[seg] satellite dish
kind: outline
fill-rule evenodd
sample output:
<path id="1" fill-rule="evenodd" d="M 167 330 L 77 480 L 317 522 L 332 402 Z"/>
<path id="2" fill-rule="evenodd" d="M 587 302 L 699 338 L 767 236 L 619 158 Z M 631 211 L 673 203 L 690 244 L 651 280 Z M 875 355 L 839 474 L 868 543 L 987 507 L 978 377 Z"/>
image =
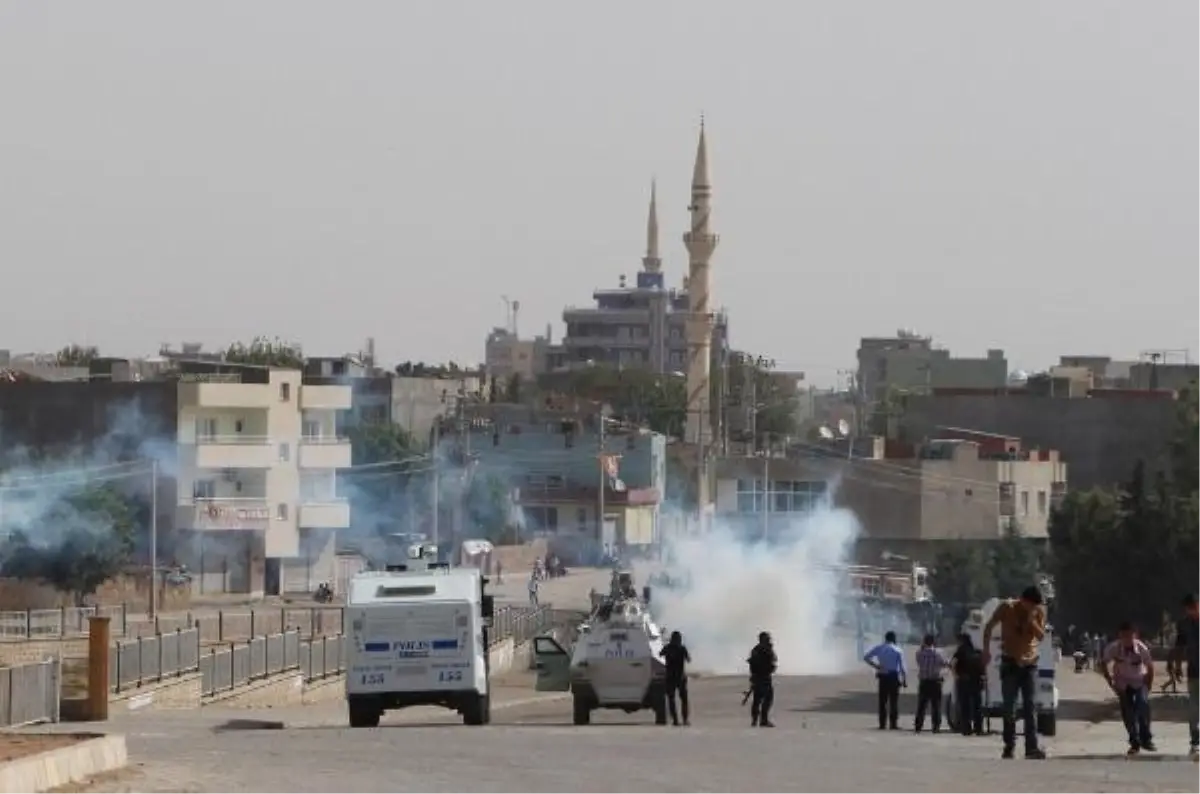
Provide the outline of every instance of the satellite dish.
<path id="1" fill-rule="evenodd" d="M 821 426 L 818 431 L 821 438 L 827 440 L 831 440 L 835 437 L 833 433 L 829 428 L 825 426 Z"/>
<path id="2" fill-rule="evenodd" d="M 838 431 L 840 435 L 844 437 L 849 435 L 850 429 L 848 422 L 844 419 L 840 419 L 838 423 Z"/>

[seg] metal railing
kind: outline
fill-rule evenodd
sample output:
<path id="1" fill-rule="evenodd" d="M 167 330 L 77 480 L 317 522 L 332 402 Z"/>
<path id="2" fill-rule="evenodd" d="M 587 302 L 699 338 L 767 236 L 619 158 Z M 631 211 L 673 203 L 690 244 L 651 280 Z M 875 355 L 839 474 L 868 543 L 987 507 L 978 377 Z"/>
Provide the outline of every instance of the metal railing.
<path id="1" fill-rule="evenodd" d="M 314 638 L 312 641 L 302 644 L 301 651 L 300 666 L 304 680 L 309 682 L 345 672 L 345 662 L 347 657 L 346 640 L 344 636 Z"/>
<path id="2" fill-rule="evenodd" d="M 200 656 L 198 665 L 201 676 L 201 696 L 209 696 L 228 691 L 288 670 L 299 669 L 305 654 L 300 632 L 294 630 L 255 637 L 245 642 L 232 643 L 226 648 L 211 648 Z"/>
<path id="3" fill-rule="evenodd" d="M 159 682 L 169 677 L 177 677 L 196 670 L 199 663 L 201 646 L 199 632 L 193 628 L 128 640 L 119 641 L 110 647 L 109 672 L 110 688 L 115 692 L 149 683 Z"/>
<path id="4" fill-rule="evenodd" d="M 555 611 L 548 606 L 530 607 L 496 607 L 489 635 L 489 647 L 503 640 L 511 638 L 516 646 L 528 641 L 552 625 Z"/>
<path id="5" fill-rule="evenodd" d="M 40 662 L 0 669 L 0 726 L 13 727 L 46 722 L 58 722 L 61 693 L 61 662 L 57 659 L 50 659 Z"/>
<path id="6" fill-rule="evenodd" d="M 342 630 L 342 607 L 266 608 L 231 610 L 198 610 L 186 612 L 161 613 L 156 617 L 128 610 L 124 605 L 97 607 L 80 607 L 0 612 L 0 640 L 35 639 L 53 639 L 88 636 L 89 618 L 97 615 L 111 618 L 110 630 L 113 637 L 129 639 L 198 628 L 203 642 L 228 642 L 295 629 L 307 636 L 320 636 L 340 634 Z"/>

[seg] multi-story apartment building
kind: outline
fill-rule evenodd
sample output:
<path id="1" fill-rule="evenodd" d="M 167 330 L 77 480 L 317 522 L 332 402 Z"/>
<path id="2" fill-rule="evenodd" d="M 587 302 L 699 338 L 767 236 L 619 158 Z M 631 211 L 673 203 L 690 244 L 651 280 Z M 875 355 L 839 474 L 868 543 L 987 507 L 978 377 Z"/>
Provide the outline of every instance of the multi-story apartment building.
<path id="1" fill-rule="evenodd" d="M 915 448 L 887 443 L 882 439 L 856 439 L 852 458 L 841 445 L 809 446 L 789 458 L 723 458 L 718 464 L 716 509 L 720 519 L 751 538 L 799 528 L 798 520 L 823 502 L 852 511 L 862 527 L 857 545 L 861 562 L 877 562 L 882 551 L 928 559 L 937 544 L 957 540 L 996 540 L 1012 525 L 1029 538 L 1046 539 L 1050 510 L 1066 494 L 1067 466 L 1053 450 L 1025 450 L 1020 439 L 945 427 L 936 439 Z M 818 525 L 805 531 L 822 531 Z"/>
<path id="2" fill-rule="evenodd" d="M 935 347 L 931 337 L 923 337 L 911 331 L 901 330 L 894 337 L 862 338 L 858 350 L 857 389 L 859 396 L 867 405 L 883 399 L 889 389 L 915 393 L 929 393 L 936 388 L 1003 388 L 1008 380 L 1008 366 L 1004 351 L 996 349 L 988 350 L 984 358 L 953 357 L 947 349 Z"/>
<path id="3" fill-rule="evenodd" d="M 485 343 L 485 370 L 487 377 L 498 379 L 502 385 L 514 376 L 530 381 L 547 367 L 547 352 L 551 345 L 551 330 L 548 326 L 545 336 L 536 336 L 531 339 L 522 339 L 513 330 L 497 327 L 488 334 Z"/>
<path id="4" fill-rule="evenodd" d="M 64 383 L 31 381 L 0 385 L 0 439 L 7 445 L 21 445 L 48 450 L 70 448 L 76 460 L 155 460 L 159 474 L 158 521 L 162 565 L 174 561 L 189 566 L 197 592 L 307 592 L 320 581 L 333 581 L 336 531 L 349 526 L 349 505 L 337 492 L 336 472 L 350 465 L 350 445 L 337 435 L 336 415 L 350 408 L 352 390 L 346 385 L 303 385 L 300 371 L 210 362 L 177 361 L 173 377 L 155 381 L 102 380 Z"/>
<path id="5" fill-rule="evenodd" d="M 473 406 L 459 434 L 447 433 L 442 440 L 443 450 L 467 449 L 475 462 L 474 476 L 495 476 L 508 486 L 528 532 L 545 535 L 569 550 L 589 551 L 605 545 L 642 546 L 657 542 L 659 513 L 666 481 L 666 443 L 662 434 L 624 428 L 608 422 L 602 444 L 598 416 L 568 412 L 535 410 L 524 406 L 495 404 Z M 604 482 L 604 522 L 598 521 L 601 482 Z M 601 461 L 608 463 L 602 477 Z"/>

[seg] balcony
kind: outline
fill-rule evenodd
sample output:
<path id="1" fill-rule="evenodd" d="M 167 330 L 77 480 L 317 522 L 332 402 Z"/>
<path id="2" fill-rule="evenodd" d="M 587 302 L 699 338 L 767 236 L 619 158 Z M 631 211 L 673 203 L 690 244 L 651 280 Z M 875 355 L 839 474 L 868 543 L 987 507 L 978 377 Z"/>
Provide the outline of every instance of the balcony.
<path id="1" fill-rule="evenodd" d="M 181 382 L 178 386 L 178 397 L 180 406 L 186 408 L 251 408 L 268 409 L 278 402 L 278 389 L 270 384 L 225 382 Z"/>
<path id="2" fill-rule="evenodd" d="M 239 435 L 233 436 L 206 436 L 198 437 L 194 445 L 194 466 L 199 469 L 268 469 L 277 462 L 277 452 L 269 437 Z"/>
<path id="3" fill-rule="evenodd" d="M 302 410 L 349 410 L 352 405 L 352 391 L 350 386 L 322 385 L 303 385 L 300 390 L 300 406 Z"/>
<path id="4" fill-rule="evenodd" d="M 346 500 L 321 501 L 306 502 L 300 506 L 299 519 L 299 526 L 303 529 L 342 529 L 350 526 L 350 506 Z"/>
<path id="5" fill-rule="evenodd" d="M 299 447 L 299 453 L 298 464 L 301 469 L 319 469 L 330 470 L 348 468 L 351 464 L 351 446 L 348 440 L 342 439 L 335 436 L 311 436 L 302 438 Z"/>
<path id="6" fill-rule="evenodd" d="M 178 504 L 176 519 L 177 527 L 200 531 L 244 530 L 265 531 L 269 528 L 272 516 L 271 506 L 265 499 L 241 498 L 221 498 L 205 499 L 197 498 L 190 502 Z"/>

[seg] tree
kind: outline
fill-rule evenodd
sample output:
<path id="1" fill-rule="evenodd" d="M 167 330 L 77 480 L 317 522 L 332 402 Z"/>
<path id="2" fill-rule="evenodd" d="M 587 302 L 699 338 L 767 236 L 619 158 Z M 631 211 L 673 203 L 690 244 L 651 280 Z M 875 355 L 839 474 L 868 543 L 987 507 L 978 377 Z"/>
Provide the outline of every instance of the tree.
<path id="1" fill-rule="evenodd" d="M 271 339 L 259 336 L 253 339 L 249 345 L 238 342 L 232 343 L 226 350 L 223 357 L 226 362 L 294 369 L 304 369 L 305 360 L 301 347 L 297 344 L 287 343 L 277 338 Z"/>
<path id="2" fill-rule="evenodd" d="M 1041 554 L 1038 542 L 1025 537 L 1018 523 L 1014 519 L 1006 527 L 1002 538 L 993 544 L 991 550 L 991 566 L 995 583 L 995 594 L 1005 597 L 1016 597 L 1027 587 L 1037 584 L 1038 576 L 1041 571 Z"/>
<path id="3" fill-rule="evenodd" d="M 404 428 L 389 422 L 367 422 L 347 428 L 347 435 L 350 442 L 353 469 L 341 475 L 340 488 L 345 492 L 351 508 L 351 519 L 355 527 L 372 534 L 396 531 L 399 524 L 413 515 L 413 510 L 423 506 L 423 500 L 418 502 L 420 489 L 413 486 L 414 481 L 422 482 L 428 462 L 420 458 L 418 444 Z"/>
<path id="4" fill-rule="evenodd" d="M 799 430 L 796 421 L 798 402 L 794 378 L 777 373 L 775 360 L 739 351 L 732 351 L 724 370 L 728 381 L 726 385 L 727 418 L 732 426 L 745 426 L 745 431 L 739 434 L 740 440 L 751 441 L 756 448 L 766 448 L 770 443 L 799 435 Z M 741 412 L 737 422 L 728 415 L 735 411 Z M 715 404 L 720 404 L 721 396 L 719 392 L 714 397 Z"/>
<path id="5" fill-rule="evenodd" d="M 72 594 L 77 604 L 82 604 L 84 597 L 95 592 L 99 586 L 120 572 L 130 559 L 136 531 L 135 508 L 129 499 L 110 486 L 85 487 L 56 501 L 40 519 L 47 535 L 52 535 L 54 542 L 37 544 L 24 532 L 15 532 L 0 553 L 0 572 L 14 578 L 45 581 L 60 591 Z"/>
<path id="6" fill-rule="evenodd" d="M 86 367 L 99 356 L 98 348 L 94 346 L 83 346 L 76 344 L 70 344 L 59 350 L 55 356 L 56 364 L 61 367 Z"/>
<path id="7" fill-rule="evenodd" d="M 930 572 L 930 588 L 938 600 L 944 604 L 978 604 L 996 595 L 998 591 L 993 561 L 985 542 L 957 541 L 946 546 L 935 555 Z"/>
<path id="8" fill-rule="evenodd" d="M 472 477 L 463 501 L 466 517 L 473 530 L 474 537 L 486 538 L 497 544 L 510 541 L 519 530 L 514 521 L 514 508 L 511 489 L 505 479 L 498 475 L 479 475 Z"/>

